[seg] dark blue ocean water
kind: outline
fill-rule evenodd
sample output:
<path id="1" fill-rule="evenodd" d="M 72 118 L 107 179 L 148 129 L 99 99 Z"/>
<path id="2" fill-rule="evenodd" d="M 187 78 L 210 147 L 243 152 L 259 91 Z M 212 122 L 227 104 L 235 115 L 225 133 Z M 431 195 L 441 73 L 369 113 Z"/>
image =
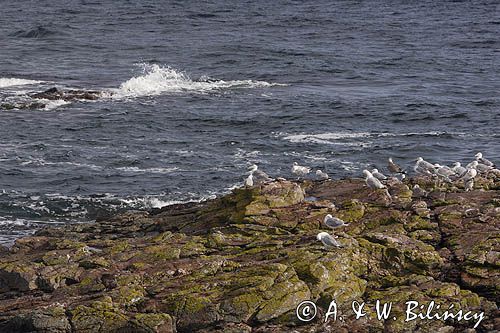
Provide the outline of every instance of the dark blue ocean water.
<path id="1" fill-rule="evenodd" d="M 174 201 L 197 200 L 224 192 L 243 181 L 248 165 L 255 163 L 274 176 L 289 176 L 293 161 L 325 170 L 333 177 L 360 176 L 363 168 L 376 165 L 382 170 L 389 155 L 408 168 L 417 156 L 447 164 L 457 160 L 468 162 L 478 150 L 491 159 L 500 162 L 500 6 L 498 1 L 312 1 L 89 1 L 2 1 L 0 5 L 0 103 L 30 100 L 28 94 L 52 87 L 102 90 L 106 95 L 99 101 L 52 102 L 40 110 L 0 110 L 0 244 L 50 223 L 85 222 L 123 209 L 160 207 Z"/>

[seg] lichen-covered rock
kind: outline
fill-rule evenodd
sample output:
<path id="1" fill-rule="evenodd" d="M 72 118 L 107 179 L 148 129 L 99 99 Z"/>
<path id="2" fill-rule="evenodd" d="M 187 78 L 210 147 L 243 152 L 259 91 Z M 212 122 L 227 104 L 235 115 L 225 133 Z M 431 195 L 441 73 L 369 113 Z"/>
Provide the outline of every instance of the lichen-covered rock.
<path id="1" fill-rule="evenodd" d="M 461 186 L 439 185 L 424 178 L 391 181 L 388 187 L 391 198 L 383 191 L 372 191 L 359 179 L 300 183 L 279 181 L 238 189 L 223 197 L 201 203 L 174 205 L 147 212 L 129 212 L 94 223 L 44 229 L 31 237 L 19 239 L 11 249 L 0 249 L 0 332 L 289 332 L 356 332 L 379 331 L 433 332 L 462 331 L 472 327 L 469 323 L 446 320 L 404 322 L 404 303 L 409 300 L 450 305 L 486 313 L 478 331 L 500 330 L 499 312 L 496 305 L 500 299 L 500 219 L 498 179 L 483 180 L 486 189 L 464 192 Z M 319 319 L 306 323 L 297 320 L 295 308 L 303 300 L 313 300 L 318 306 L 320 315 L 324 314 L 333 299 L 344 312 L 350 309 L 353 301 L 365 302 L 371 315 L 357 320 L 351 315 L 342 320 L 325 322 Z M 393 313 L 398 319 L 377 320 L 373 310 L 377 300 L 393 303 Z M 315 237 L 321 230 L 336 235 L 341 247 L 325 248 Z M 333 231 L 323 224 L 325 214 L 333 214 L 350 224 Z M 413 198 L 410 189 L 416 182 L 430 194 L 425 198 Z"/>
<path id="2" fill-rule="evenodd" d="M 69 310 L 69 315 L 73 331 L 78 333 L 105 332 L 117 332 L 127 327 L 129 321 L 128 317 L 121 313 L 119 309 L 115 308 L 108 298 L 102 301 L 98 301 L 85 305 L 79 305 Z"/>
<path id="3" fill-rule="evenodd" d="M 17 261 L 9 262 L 8 259 L 0 262 L 0 292 L 16 291 L 20 291 L 20 292 L 32 290 L 37 288 L 37 271 L 41 266 L 40 264 L 21 261 Z"/>

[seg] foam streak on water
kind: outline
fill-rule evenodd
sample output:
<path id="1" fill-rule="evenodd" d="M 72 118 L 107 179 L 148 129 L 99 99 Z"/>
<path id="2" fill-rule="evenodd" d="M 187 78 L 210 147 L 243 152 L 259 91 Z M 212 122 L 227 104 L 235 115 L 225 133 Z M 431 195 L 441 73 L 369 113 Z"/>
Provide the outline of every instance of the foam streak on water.
<path id="1" fill-rule="evenodd" d="M 27 85 L 35 85 L 41 83 L 42 81 L 31 80 L 15 78 L 4 78 L 0 77 L 0 88 L 4 88 L 20 86 Z"/>

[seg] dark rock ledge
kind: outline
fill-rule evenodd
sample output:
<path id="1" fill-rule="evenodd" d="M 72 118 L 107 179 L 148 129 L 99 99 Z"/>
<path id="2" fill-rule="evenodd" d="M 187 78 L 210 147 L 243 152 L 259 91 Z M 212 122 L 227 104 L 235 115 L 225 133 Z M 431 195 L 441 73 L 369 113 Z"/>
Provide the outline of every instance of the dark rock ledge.
<path id="1" fill-rule="evenodd" d="M 45 229 L 33 236 L 19 239 L 11 249 L 0 249 L 0 332 L 379 332 L 472 332 L 473 322 L 426 320 L 404 321 L 405 301 L 412 300 L 427 303 L 432 300 L 447 307 L 452 304 L 470 311 L 484 311 L 485 318 L 476 331 L 486 332 L 500 330 L 500 318 L 497 305 L 500 299 L 500 211 L 499 180 L 485 179 L 476 182 L 476 189 L 467 193 L 455 186 L 435 188 L 433 183 L 424 179 L 411 179 L 405 184 L 394 183 L 390 188 L 393 201 L 388 203 L 385 194 L 368 190 L 361 179 L 296 183 L 283 180 L 255 187 L 235 190 L 232 194 L 207 202 L 177 205 L 150 212 L 132 212 L 91 224 Z M 315 237 L 319 231 L 328 231 L 321 222 L 328 212 L 351 223 L 348 227 L 335 233 L 344 247 L 326 250 Z M 399 319 L 379 321 L 372 315 L 356 320 L 350 310 L 352 300 L 367 302 L 367 309 L 373 308 L 376 300 L 394 303 L 392 313 Z M 321 314 L 309 323 L 298 322 L 294 310 L 302 300 L 314 300 Z M 323 322 L 322 317 L 332 298 L 337 301 L 340 311 L 346 313 L 343 320 Z M 414 198 L 410 189 L 415 182 L 430 192 L 426 198 Z"/>

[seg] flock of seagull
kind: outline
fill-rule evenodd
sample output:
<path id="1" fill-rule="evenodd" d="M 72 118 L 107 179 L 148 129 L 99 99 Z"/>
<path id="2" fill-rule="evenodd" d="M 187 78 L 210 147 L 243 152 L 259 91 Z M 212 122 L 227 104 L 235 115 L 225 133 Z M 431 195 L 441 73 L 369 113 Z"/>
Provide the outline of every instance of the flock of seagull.
<path id="1" fill-rule="evenodd" d="M 416 158 L 413 170 L 417 175 L 431 178 L 439 183 L 443 182 L 452 183 L 456 181 L 463 181 L 464 185 L 465 191 L 473 190 L 475 178 L 479 175 L 487 176 L 491 174 L 500 178 L 500 170 L 497 169 L 494 163 L 484 157 L 480 151 L 474 157 L 476 158 L 464 167 L 460 162 L 455 162 L 451 167 L 435 163 L 431 163 L 420 157 Z M 389 180 L 401 181 L 406 178 L 407 172 L 391 158 L 388 158 L 387 170 L 391 173 L 390 178 L 375 168 L 370 171 L 366 169 L 363 171 L 366 185 L 373 190 L 384 190 L 384 193 L 391 199 L 387 186 Z M 264 172 L 258 169 L 258 166 L 254 164 L 249 169 L 249 175 L 245 181 L 245 185 L 251 187 L 257 184 L 265 183 L 274 180 Z M 317 240 L 322 242 L 323 245 L 328 248 L 342 246 L 337 240 L 337 236 L 333 236 L 326 232 L 321 232 L 317 234 Z M 348 226 L 348 224 L 339 218 L 329 214 L 324 217 L 323 223 L 328 227 L 332 229 Z M 310 167 L 298 165 L 298 163 L 294 161 L 291 171 L 298 179 L 306 177 L 312 171 Z M 415 197 L 422 197 L 427 194 L 418 184 L 413 186 L 413 193 Z M 318 180 L 329 180 L 328 174 L 319 169 L 314 172 Z M 284 178 L 278 178 L 280 181 Z"/>

